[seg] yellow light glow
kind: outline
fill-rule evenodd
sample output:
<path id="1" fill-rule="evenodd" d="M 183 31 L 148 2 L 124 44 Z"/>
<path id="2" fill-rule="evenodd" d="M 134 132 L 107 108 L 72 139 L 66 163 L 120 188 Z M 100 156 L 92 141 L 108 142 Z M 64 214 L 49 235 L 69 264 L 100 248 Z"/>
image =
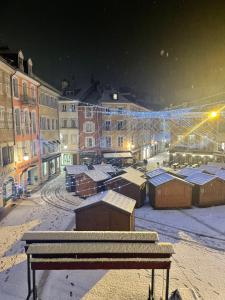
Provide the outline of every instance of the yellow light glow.
<path id="1" fill-rule="evenodd" d="M 210 118 L 214 118 L 218 116 L 218 113 L 216 111 L 212 111 L 211 113 L 210 111 Z"/>

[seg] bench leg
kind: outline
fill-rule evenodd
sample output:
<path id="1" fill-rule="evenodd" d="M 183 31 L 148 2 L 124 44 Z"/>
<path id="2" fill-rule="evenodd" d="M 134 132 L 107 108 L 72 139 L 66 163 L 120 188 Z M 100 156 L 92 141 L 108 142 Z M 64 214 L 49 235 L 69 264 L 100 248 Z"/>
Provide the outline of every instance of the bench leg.
<path id="1" fill-rule="evenodd" d="M 33 271 L 33 275 L 32 273 L 33 277 L 33 300 L 37 300 L 37 294 L 36 285 L 36 281 L 35 274 L 36 276 L 35 271 L 34 269 Z"/>
<path id="2" fill-rule="evenodd" d="M 165 299 L 168 300 L 169 298 L 169 271 L 171 270 L 167 269 L 166 278 L 166 290 Z"/>
<path id="3" fill-rule="evenodd" d="M 28 290 L 28 294 L 27 298 L 28 300 L 32 291 L 31 290 L 31 279 L 30 264 L 30 256 L 31 255 L 27 254 L 27 278 Z"/>
<path id="4" fill-rule="evenodd" d="M 154 281 L 155 271 L 156 270 L 152 269 L 151 284 L 151 298 L 150 299 L 154 300 Z"/>

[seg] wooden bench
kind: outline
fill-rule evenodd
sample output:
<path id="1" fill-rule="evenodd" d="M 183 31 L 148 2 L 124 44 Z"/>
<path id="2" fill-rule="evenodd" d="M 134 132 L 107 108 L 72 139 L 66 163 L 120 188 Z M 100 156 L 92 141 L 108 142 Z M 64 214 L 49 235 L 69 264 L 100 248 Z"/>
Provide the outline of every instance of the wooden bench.
<path id="1" fill-rule="evenodd" d="M 149 291 L 149 299 L 154 299 L 154 269 L 167 269 L 166 288 L 166 294 L 165 299 L 168 299 L 169 289 L 169 271 L 171 262 L 170 259 L 174 252 L 171 244 L 155 243 L 159 240 L 156 232 L 84 232 L 79 232 L 29 232 L 24 234 L 23 239 L 27 242 L 26 246 L 28 274 L 28 300 L 33 290 L 33 299 L 37 299 L 36 282 L 35 270 L 59 270 L 72 269 L 76 270 L 81 269 L 152 269 L 151 287 Z M 32 270 L 33 278 L 33 289 L 31 289 L 31 282 L 30 269 Z"/>

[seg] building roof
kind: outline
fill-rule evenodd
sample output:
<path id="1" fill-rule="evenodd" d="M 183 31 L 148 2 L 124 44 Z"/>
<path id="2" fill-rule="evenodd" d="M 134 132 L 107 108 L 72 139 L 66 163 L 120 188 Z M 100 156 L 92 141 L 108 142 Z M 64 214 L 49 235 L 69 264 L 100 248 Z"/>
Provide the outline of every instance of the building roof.
<path id="1" fill-rule="evenodd" d="M 67 174 L 72 175 L 78 175 L 86 171 L 88 171 L 88 167 L 85 165 L 69 165 L 65 167 L 66 169 Z"/>
<path id="2" fill-rule="evenodd" d="M 202 165 L 198 168 L 204 172 L 215 175 L 221 168 L 221 167 L 210 165 Z"/>
<path id="3" fill-rule="evenodd" d="M 130 166 L 131 167 L 124 168 L 123 170 L 127 173 L 132 173 L 136 175 L 137 176 L 141 176 L 142 178 L 143 174 L 141 171 L 140 171 Z"/>
<path id="4" fill-rule="evenodd" d="M 196 173 L 198 174 L 194 174 L 186 178 L 187 181 L 191 183 L 199 185 L 203 185 L 217 178 L 215 175 L 212 175 L 204 173 Z"/>
<path id="5" fill-rule="evenodd" d="M 101 97 L 99 98 L 99 102 L 112 103 L 128 103 L 132 102 L 130 101 L 120 93 L 118 91 L 111 89 L 104 89 L 104 91 L 102 93 Z M 113 94 L 117 94 L 118 96 L 118 98 L 117 99 L 113 99 Z"/>
<path id="6" fill-rule="evenodd" d="M 147 172 L 146 175 L 150 178 L 152 178 L 161 174 L 166 173 L 166 170 L 165 170 L 161 168 L 158 168 L 152 171 Z"/>
<path id="7" fill-rule="evenodd" d="M 187 167 L 185 168 L 184 168 L 177 172 L 176 174 L 182 176 L 187 177 L 192 175 L 197 174 L 202 172 L 203 171 L 198 168 L 195 168 Z"/>
<path id="8" fill-rule="evenodd" d="M 93 165 L 94 169 L 97 171 L 101 171 L 105 173 L 116 173 L 116 169 L 110 164 L 99 164 L 97 165 Z"/>
<path id="9" fill-rule="evenodd" d="M 176 180 L 184 182 L 188 184 L 190 183 L 188 182 L 187 182 L 170 174 L 166 173 L 163 173 L 161 174 L 150 179 L 149 178 L 149 183 L 150 183 L 156 187 L 173 180 Z"/>
<path id="10" fill-rule="evenodd" d="M 95 206 L 99 204 L 100 203 L 104 203 L 123 211 L 128 214 L 130 214 L 133 212 L 136 202 L 136 201 L 119 193 L 115 192 L 111 190 L 108 190 L 100 195 L 100 197 L 94 197 L 86 200 L 81 203 L 75 210 L 75 212 L 79 211 L 88 207 Z"/>
<path id="11" fill-rule="evenodd" d="M 98 182 L 109 179 L 110 178 L 112 177 L 108 174 L 99 170 L 87 170 L 89 171 L 85 171 L 84 174 L 85 174 L 95 182 Z"/>

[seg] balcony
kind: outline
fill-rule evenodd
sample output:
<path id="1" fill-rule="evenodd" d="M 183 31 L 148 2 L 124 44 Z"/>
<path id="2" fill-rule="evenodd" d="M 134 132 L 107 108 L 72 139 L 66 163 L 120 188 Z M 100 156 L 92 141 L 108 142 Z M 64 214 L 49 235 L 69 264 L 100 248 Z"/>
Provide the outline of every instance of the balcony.
<path id="1" fill-rule="evenodd" d="M 30 97 L 26 95 L 20 95 L 20 99 L 22 103 L 22 104 L 26 105 L 30 105 L 35 106 L 36 104 L 36 99 Z"/>

